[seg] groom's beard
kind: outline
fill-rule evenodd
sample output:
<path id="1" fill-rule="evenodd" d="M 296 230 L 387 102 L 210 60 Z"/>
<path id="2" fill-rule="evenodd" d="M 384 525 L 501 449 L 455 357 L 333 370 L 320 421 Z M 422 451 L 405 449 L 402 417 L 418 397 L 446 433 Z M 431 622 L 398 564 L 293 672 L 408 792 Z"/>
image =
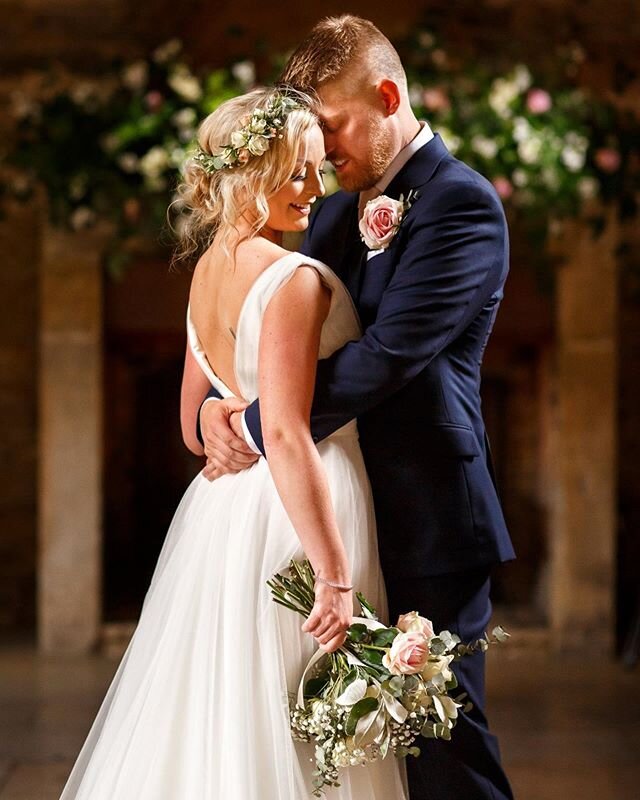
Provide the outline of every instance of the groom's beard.
<path id="1" fill-rule="evenodd" d="M 370 189 L 381 179 L 395 155 L 392 136 L 378 116 L 372 116 L 368 121 L 367 138 L 360 150 L 357 157 L 351 158 L 351 169 L 345 174 L 338 175 L 338 181 L 342 189 L 349 192 L 358 192 Z"/>

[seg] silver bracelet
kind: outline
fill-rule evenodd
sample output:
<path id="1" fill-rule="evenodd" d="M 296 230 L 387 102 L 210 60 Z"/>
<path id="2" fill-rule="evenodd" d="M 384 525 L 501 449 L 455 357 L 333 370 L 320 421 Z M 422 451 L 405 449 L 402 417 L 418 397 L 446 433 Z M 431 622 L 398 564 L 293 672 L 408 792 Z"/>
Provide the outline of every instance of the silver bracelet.
<path id="1" fill-rule="evenodd" d="M 330 581 L 316 574 L 315 580 L 324 584 L 339 591 L 344 592 L 352 591 L 354 586 L 350 586 Z"/>

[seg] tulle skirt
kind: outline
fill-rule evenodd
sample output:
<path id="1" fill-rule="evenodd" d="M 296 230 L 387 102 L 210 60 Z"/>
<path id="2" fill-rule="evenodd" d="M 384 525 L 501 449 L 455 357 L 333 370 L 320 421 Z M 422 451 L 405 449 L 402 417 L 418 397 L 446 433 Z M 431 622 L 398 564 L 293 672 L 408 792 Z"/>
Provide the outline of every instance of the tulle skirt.
<path id="1" fill-rule="evenodd" d="M 62 794 L 61 800 L 303 800 L 312 794 L 313 746 L 292 741 L 288 719 L 289 693 L 295 693 L 304 667 L 316 648 L 313 638 L 301 631 L 302 618 L 272 601 L 266 582 L 275 572 L 285 570 L 291 558 L 303 558 L 300 544 L 279 499 L 265 460 L 261 458 L 251 469 L 210 482 L 198 474 L 186 492 L 174 516 L 145 599 L 139 623 Z M 334 507 L 353 571 L 354 584 L 384 613 L 386 600 L 378 559 L 370 490 L 353 425 L 319 445 L 331 489 Z M 342 771 L 340 788 L 327 790 L 329 800 L 402 800 L 406 797 L 404 765 L 390 757 L 384 761 Z"/>

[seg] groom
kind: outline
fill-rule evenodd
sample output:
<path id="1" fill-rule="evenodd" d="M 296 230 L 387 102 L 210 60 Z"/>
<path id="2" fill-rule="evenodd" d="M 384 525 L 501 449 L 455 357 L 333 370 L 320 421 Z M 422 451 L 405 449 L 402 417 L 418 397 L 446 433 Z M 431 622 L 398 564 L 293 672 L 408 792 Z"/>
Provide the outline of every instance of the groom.
<path id="1" fill-rule="evenodd" d="M 364 335 L 319 363 L 311 423 L 314 440 L 318 442 L 355 417 L 374 496 L 380 556 L 388 592 L 391 620 L 412 609 L 432 619 L 436 630 L 449 629 L 468 642 L 482 636 L 490 619 L 489 578 L 491 566 L 514 557 L 496 492 L 479 396 L 481 360 L 499 305 L 508 268 L 507 230 L 500 202 L 489 182 L 450 155 L 442 139 L 414 117 L 409 103 L 406 77 L 395 48 L 371 22 L 354 16 L 322 19 L 289 59 L 281 82 L 317 91 L 328 159 L 334 164 L 342 191 L 325 200 L 311 222 L 302 252 L 329 265 L 347 285 L 360 315 Z M 461 686 L 475 706 L 460 718 L 451 741 L 421 740 L 421 757 L 407 759 L 411 800 L 510 800 L 513 795 L 501 766 L 497 741 L 489 731 L 484 713 L 484 655 L 477 654 L 454 665 Z M 247 408 L 241 421 L 229 401 L 203 404 L 200 425 L 209 460 L 205 473 L 211 479 L 252 462 L 241 432 L 257 452 L 263 453 L 259 400 Z M 375 249 L 375 234 L 385 234 L 384 214 L 372 214 L 376 205 L 393 213 L 400 198 L 407 202 L 399 228 L 388 230 L 386 249 Z M 357 221 L 372 219 L 367 248 L 361 239 Z"/>

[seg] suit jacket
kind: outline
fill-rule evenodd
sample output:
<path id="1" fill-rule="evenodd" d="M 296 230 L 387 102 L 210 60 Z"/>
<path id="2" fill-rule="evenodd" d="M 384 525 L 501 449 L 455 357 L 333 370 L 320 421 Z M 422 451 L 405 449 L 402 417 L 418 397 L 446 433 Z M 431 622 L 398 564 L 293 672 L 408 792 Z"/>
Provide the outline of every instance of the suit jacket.
<path id="1" fill-rule="evenodd" d="M 480 370 L 482 356 L 499 306 L 508 269 L 508 234 L 502 206 L 490 182 L 450 155 L 438 135 L 417 152 L 391 182 L 385 194 L 396 199 L 414 190 L 416 196 L 389 248 L 368 259 L 358 231 L 358 195 L 340 192 L 326 199 L 312 219 L 302 251 L 330 266 L 347 285 L 360 315 L 364 332 L 362 339 L 347 344 L 329 358 L 319 362 L 311 421 L 312 437 L 318 442 L 353 418 L 357 418 L 361 445 L 373 491 L 382 568 L 389 573 L 418 577 L 472 569 L 515 557 L 495 487 L 481 407 Z M 256 444 L 263 450 L 258 400 L 245 411 L 245 419 Z"/>

